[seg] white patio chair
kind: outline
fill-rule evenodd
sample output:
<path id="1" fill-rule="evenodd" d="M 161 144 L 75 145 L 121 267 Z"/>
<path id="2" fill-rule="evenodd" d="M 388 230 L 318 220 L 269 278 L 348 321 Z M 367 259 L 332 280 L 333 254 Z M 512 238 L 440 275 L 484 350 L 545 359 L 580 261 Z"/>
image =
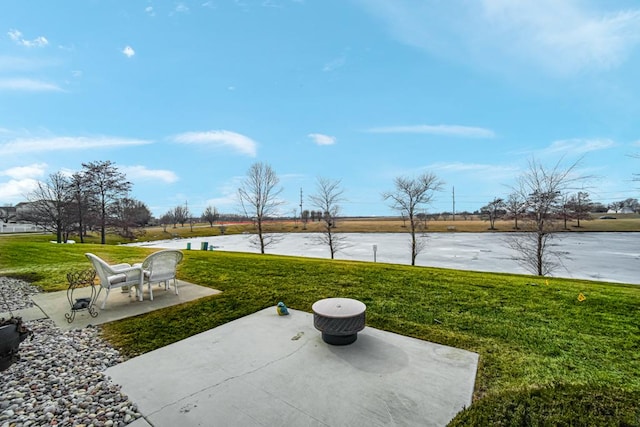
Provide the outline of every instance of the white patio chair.
<path id="1" fill-rule="evenodd" d="M 91 253 L 84 253 L 92 264 L 99 278 L 100 284 L 100 289 L 97 296 L 104 289 L 106 289 L 106 294 L 100 309 L 105 309 L 107 299 L 112 288 L 116 288 L 129 287 L 129 296 L 131 296 L 131 288 L 136 289 L 136 294 L 142 302 L 142 281 L 143 272 L 141 266 L 133 266 L 125 263 L 110 265 L 99 257 Z"/>
<path id="2" fill-rule="evenodd" d="M 140 265 L 143 270 L 143 280 L 142 287 L 147 283 L 151 300 L 153 300 L 152 284 L 159 283 L 164 283 L 166 291 L 170 288 L 170 281 L 173 281 L 174 290 L 176 295 L 178 295 L 178 286 L 176 276 L 176 272 L 177 266 L 183 258 L 182 252 L 175 250 L 162 250 L 149 255 Z"/>

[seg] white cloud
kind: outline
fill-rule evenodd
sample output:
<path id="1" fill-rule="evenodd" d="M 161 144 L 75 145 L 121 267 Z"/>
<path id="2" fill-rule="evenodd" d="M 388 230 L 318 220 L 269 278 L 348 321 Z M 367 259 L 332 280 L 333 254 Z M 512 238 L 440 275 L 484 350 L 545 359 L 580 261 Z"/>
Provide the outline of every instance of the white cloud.
<path id="1" fill-rule="evenodd" d="M 479 63 L 488 68 L 504 68 L 519 64 L 520 69 L 534 67 L 552 74 L 566 76 L 585 70 L 606 70 L 620 66 L 640 44 L 640 9 L 613 9 L 608 2 L 589 2 L 581 0 L 518 0 L 482 0 L 474 1 L 452 0 L 445 2 L 430 0 L 419 2 L 408 0 L 358 0 L 361 5 L 385 22 L 394 36 L 403 42 L 442 56 L 451 57 L 463 62 Z"/>
<path id="2" fill-rule="evenodd" d="M 177 3 L 175 8 L 175 12 L 180 13 L 185 13 L 189 12 L 189 7 L 185 4 L 181 2 L 179 3 Z"/>
<path id="3" fill-rule="evenodd" d="M 10 155 L 34 152 L 45 152 L 69 150 L 87 150 L 91 149 L 130 146 L 150 144 L 152 141 L 102 136 L 95 137 L 53 137 L 31 138 L 19 138 L 4 143 L 0 143 L 0 155 Z"/>
<path id="4" fill-rule="evenodd" d="M 366 131 L 372 133 L 415 133 L 448 136 L 474 138 L 491 138 L 495 137 L 495 133 L 492 130 L 484 128 L 455 125 L 414 125 L 412 126 L 397 126 L 370 128 Z"/>
<path id="5" fill-rule="evenodd" d="M 137 165 L 135 166 L 124 166 L 119 168 L 128 176 L 134 179 L 147 180 L 160 181 L 166 183 L 174 183 L 180 179 L 174 171 L 158 169 L 155 170 L 151 169 L 147 169 L 145 166 Z"/>
<path id="6" fill-rule="evenodd" d="M 147 6 L 145 9 L 145 11 L 148 15 L 152 17 L 155 16 L 155 12 L 152 6 Z"/>
<path id="7" fill-rule="evenodd" d="M 42 163 L 14 167 L 0 171 L 0 176 L 10 178 L 5 182 L 0 182 L 0 203 L 9 203 L 14 204 L 23 201 L 26 195 L 32 192 L 37 188 L 38 182 L 38 178 L 44 176 L 48 165 Z"/>
<path id="8" fill-rule="evenodd" d="M 172 140 L 179 143 L 190 144 L 210 145 L 216 147 L 229 147 L 240 153 L 255 157 L 257 154 L 257 143 L 245 135 L 225 130 L 215 130 L 204 132 L 186 132 L 172 137 Z"/>
<path id="9" fill-rule="evenodd" d="M 7 33 L 10 39 L 20 45 L 27 47 L 43 47 L 49 44 L 48 40 L 43 36 L 39 36 L 32 40 L 28 40 L 23 38 L 23 34 L 18 30 L 12 29 Z"/>
<path id="10" fill-rule="evenodd" d="M 38 180 L 34 179 L 29 179 L 15 180 L 13 179 L 6 182 L 0 182 L 0 199 L 4 203 L 8 203 L 15 204 L 25 200 L 25 195 L 33 192 L 37 188 Z"/>
<path id="11" fill-rule="evenodd" d="M 54 84 L 37 80 L 25 78 L 13 78 L 11 79 L 0 79 L 0 90 L 25 91 L 36 92 L 40 92 L 63 91 L 60 87 Z"/>
<path id="12" fill-rule="evenodd" d="M 133 57 L 135 55 L 135 51 L 134 50 L 131 46 L 128 45 L 123 48 L 122 53 L 129 58 Z"/>
<path id="13" fill-rule="evenodd" d="M 317 133 L 310 133 L 312 134 L 308 134 L 308 137 L 312 139 L 317 145 L 332 145 L 336 143 L 336 137 Z"/>
<path id="14" fill-rule="evenodd" d="M 346 64 L 347 58 L 346 60 L 346 56 L 342 55 L 342 56 L 335 58 L 332 60 L 326 63 L 323 67 L 323 72 L 331 72 L 342 67 Z"/>
<path id="15" fill-rule="evenodd" d="M 562 73 L 571 73 L 584 69 L 605 70 L 619 66 L 640 43 L 640 10 L 618 10 L 602 11 L 588 10 L 585 2 L 575 1 L 558 2 L 554 0 L 532 0 L 520 2 L 510 2 L 503 0 L 484 0 L 484 11 L 487 22 L 510 39 L 511 44 L 506 46 L 508 54 L 521 56 L 523 53 L 546 68 Z"/>
<path id="16" fill-rule="evenodd" d="M 582 139 L 577 138 L 573 139 L 570 139 L 554 141 L 550 146 L 542 151 L 546 154 L 562 153 L 565 154 L 579 154 L 611 148 L 616 146 L 615 142 L 610 139 Z"/>
<path id="17" fill-rule="evenodd" d="M 45 163 L 38 163 L 25 166 L 21 166 L 15 167 L 0 171 L 0 176 L 7 176 L 13 179 L 17 180 L 21 180 L 40 177 L 43 176 L 46 170 L 47 166 Z"/>

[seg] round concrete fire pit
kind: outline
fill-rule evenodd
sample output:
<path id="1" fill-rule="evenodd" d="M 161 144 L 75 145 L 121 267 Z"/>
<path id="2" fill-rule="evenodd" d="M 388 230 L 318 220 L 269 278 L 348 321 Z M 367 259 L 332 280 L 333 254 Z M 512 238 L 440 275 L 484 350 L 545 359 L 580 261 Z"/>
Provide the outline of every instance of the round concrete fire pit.
<path id="1" fill-rule="evenodd" d="M 358 332 L 364 329 L 365 325 L 365 319 L 366 305 L 358 300 L 346 298 L 330 298 L 316 301 L 312 307 L 314 315 L 314 327 L 322 332 L 322 338 L 326 343 L 334 345 L 345 345 L 350 344 L 356 341 Z"/>

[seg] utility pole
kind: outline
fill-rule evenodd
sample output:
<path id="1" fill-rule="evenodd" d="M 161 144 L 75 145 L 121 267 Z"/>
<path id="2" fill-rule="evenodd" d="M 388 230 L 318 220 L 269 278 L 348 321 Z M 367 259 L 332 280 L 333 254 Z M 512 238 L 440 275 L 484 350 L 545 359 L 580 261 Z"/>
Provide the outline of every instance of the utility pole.
<path id="1" fill-rule="evenodd" d="M 306 229 L 306 222 L 304 218 L 303 217 L 303 191 L 301 187 L 300 189 L 300 217 L 303 224 L 303 229 Z"/>
<path id="2" fill-rule="evenodd" d="M 455 212 L 456 214 L 455 207 L 455 188 L 453 185 L 452 190 L 452 202 L 453 204 L 452 209 L 453 221 L 455 221 Z"/>

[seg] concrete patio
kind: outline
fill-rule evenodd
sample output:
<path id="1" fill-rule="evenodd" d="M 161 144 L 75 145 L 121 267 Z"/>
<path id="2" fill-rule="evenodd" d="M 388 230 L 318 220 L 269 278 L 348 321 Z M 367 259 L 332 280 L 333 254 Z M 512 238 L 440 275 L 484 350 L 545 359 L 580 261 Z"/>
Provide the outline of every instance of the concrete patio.
<path id="1" fill-rule="evenodd" d="M 331 346 L 322 341 L 320 333 L 313 328 L 313 314 L 292 309 L 289 316 L 278 316 L 274 306 L 203 333 L 129 360 L 105 371 L 138 406 L 144 417 L 131 426 L 200 426 L 221 425 L 264 426 L 282 425 L 305 426 L 386 426 L 391 425 L 444 426 L 462 409 L 471 404 L 478 359 L 477 354 L 367 327 L 359 334 L 356 342 L 346 346 Z"/>
<path id="2" fill-rule="evenodd" d="M 149 295 L 145 288 L 143 301 L 136 300 L 132 293 L 130 297 L 128 292 L 122 292 L 118 289 L 110 293 L 105 310 L 100 309 L 105 293 L 101 293 L 95 306 L 99 315 L 93 319 L 86 310 L 78 311 L 73 322 L 68 323 L 64 315 L 71 312 L 66 290 L 32 295 L 31 298 L 35 305 L 27 309 L 14 311 L 14 315 L 22 317 L 24 321 L 46 318 L 52 319 L 58 327 L 64 330 L 86 327 L 88 325 L 97 325 L 150 312 L 158 309 L 180 304 L 220 293 L 220 291 L 178 280 L 179 295 L 175 295 L 173 289 L 165 291 L 163 287 L 154 287 L 154 301 L 149 300 Z M 74 293 L 74 298 L 90 296 L 90 288 L 83 288 Z M 0 313 L 0 317 L 10 318 L 9 313 Z"/>

